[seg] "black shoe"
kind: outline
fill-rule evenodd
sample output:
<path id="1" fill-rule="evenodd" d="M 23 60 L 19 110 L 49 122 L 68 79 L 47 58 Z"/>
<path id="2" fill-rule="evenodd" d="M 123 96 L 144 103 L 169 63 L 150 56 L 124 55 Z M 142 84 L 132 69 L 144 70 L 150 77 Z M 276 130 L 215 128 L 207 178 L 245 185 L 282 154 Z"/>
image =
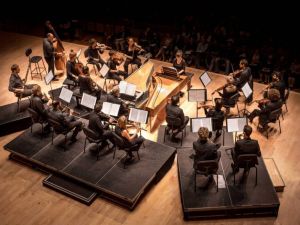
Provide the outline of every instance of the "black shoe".
<path id="1" fill-rule="evenodd" d="M 235 167 L 233 163 L 231 165 L 233 173 L 237 173 L 239 170 L 239 168 Z"/>
<path id="2" fill-rule="evenodd" d="M 184 92 L 180 91 L 179 94 L 180 97 L 183 97 L 184 96 Z"/>
<path id="3" fill-rule="evenodd" d="M 180 140 L 181 139 L 173 136 L 171 138 L 172 143 L 173 142 L 178 143 Z"/>
<path id="4" fill-rule="evenodd" d="M 77 138 L 75 137 L 71 137 L 70 141 L 73 143 L 77 141 Z"/>

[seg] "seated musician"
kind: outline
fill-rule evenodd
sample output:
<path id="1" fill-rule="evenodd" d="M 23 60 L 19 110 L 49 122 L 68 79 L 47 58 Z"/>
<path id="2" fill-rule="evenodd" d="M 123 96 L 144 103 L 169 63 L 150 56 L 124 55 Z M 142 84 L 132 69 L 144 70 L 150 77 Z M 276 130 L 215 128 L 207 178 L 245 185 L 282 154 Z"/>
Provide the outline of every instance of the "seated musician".
<path id="1" fill-rule="evenodd" d="M 224 117 L 225 119 L 224 112 L 221 110 L 223 106 L 222 99 L 219 98 L 215 100 L 215 107 L 210 108 L 212 109 L 207 110 L 207 108 L 204 108 L 206 116 L 207 117 L 211 117 L 215 122 L 217 126 L 218 124 L 216 123 L 220 123 L 220 126 L 217 127 L 220 127 L 222 130 L 223 125 Z M 217 129 L 216 133 L 215 140 L 221 135 L 221 130 Z M 213 124 L 214 126 L 214 123 Z"/>
<path id="2" fill-rule="evenodd" d="M 69 54 L 69 59 L 66 64 L 67 75 L 67 79 L 71 80 L 76 84 L 78 84 L 78 76 L 79 74 L 77 70 L 75 64 L 76 66 L 76 51 L 75 53 L 72 49 Z"/>
<path id="3" fill-rule="evenodd" d="M 114 121 L 115 120 L 111 118 L 105 114 L 101 112 L 102 106 L 102 104 L 96 104 L 93 112 L 90 113 L 89 117 L 89 121 L 88 128 L 95 132 L 98 136 L 99 138 L 103 138 L 104 142 L 105 143 L 101 146 L 103 147 L 108 144 L 105 140 L 109 140 L 113 145 L 114 143 L 114 141 L 112 131 L 109 130 L 109 124 L 112 124 Z M 106 121 L 105 123 L 103 122 Z"/>
<path id="4" fill-rule="evenodd" d="M 185 75 L 185 71 L 186 63 L 184 59 L 183 58 L 183 52 L 180 50 L 179 49 L 176 53 L 176 57 L 173 61 L 173 67 L 176 68 L 178 74 L 181 75 Z M 187 83 L 188 87 L 188 90 L 192 87 L 191 82 L 191 78 L 193 77 L 189 76 L 188 85 Z"/>
<path id="5" fill-rule="evenodd" d="M 177 119 L 175 118 L 179 118 L 181 122 L 180 123 L 178 126 L 177 132 L 173 132 L 171 139 L 173 141 L 178 141 L 178 138 L 176 138 L 176 135 L 186 126 L 189 121 L 189 117 L 184 115 L 184 113 L 182 109 L 178 106 L 179 101 L 179 97 L 180 96 L 176 95 L 171 98 L 171 103 L 168 103 L 166 107 L 166 111 L 167 117 Z M 168 133 L 169 133 L 168 129 L 167 132 Z M 177 128 L 176 126 L 175 128 Z"/>
<path id="6" fill-rule="evenodd" d="M 74 128 L 75 128 L 72 135 L 71 140 L 73 142 L 77 141 L 76 137 L 78 133 L 82 130 L 83 125 L 81 121 L 76 120 L 74 116 L 70 115 L 62 110 L 63 107 L 61 106 L 59 101 L 53 101 L 52 105 L 52 109 L 50 110 L 48 114 L 49 118 L 50 118 L 58 122 L 64 127 L 69 130 L 71 130 Z"/>
<path id="7" fill-rule="evenodd" d="M 80 74 L 79 77 L 78 81 L 79 85 L 80 94 L 86 93 L 97 97 L 97 100 L 99 100 L 101 96 L 102 88 L 95 83 L 91 78 L 90 76 L 89 69 L 86 65 L 82 69 L 83 74 Z"/>
<path id="8" fill-rule="evenodd" d="M 128 76 L 127 72 L 119 70 L 118 70 L 117 66 L 119 66 L 120 65 L 122 60 L 119 58 L 117 52 L 111 50 L 109 53 L 110 57 L 107 62 L 107 66 L 109 67 L 109 72 L 108 70 L 107 78 L 117 80 L 119 84 L 119 82 L 123 79 L 120 78 L 120 76 L 123 76 L 125 80 Z"/>
<path id="9" fill-rule="evenodd" d="M 87 58 L 88 56 L 87 62 L 93 64 L 97 66 L 98 71 L 100 71 L 101 66 L 106 62 L 102 59 L 100 53 L 101 55 L 104 51 L 98 45 L 97 41 L 93 38 L 89 40 L 89 46 L 87 50 Z"/>
<path id="10" fill-rule="evenodd" d="M 126 55 L 130 57 L 130 58 L 127 57 L 125 62 L 124 65 L 124 69 L 127 74 L 128 74 L 128 68 L 129 64 L 134 64 L 138 66 L 138 68 L 142 65 L 141 61 L 138 57 L 138 53 L 139 54 L 144 50 L 135 42 L 134 42 L 133 38 L 128 38 L 128 48 L 126 50 Z"/>
<path id="11" fill-rule="evenodd" d="M 110 93 L 110 94 L 107 95 L 107 102 L 113 103 L 115 104 L 119 104 L 120 106 L 119 112 L 119 116 L 122 115 L 128 115 L 128 108 L 126 103 L 120 99 L 120 91 L 119 86 L 114 86 Z"/>
<path id="12" fill-rule="evenodd" d="M 283 82 L 280 76 L 280 73 L 278 72 L 274 72 L 272 76 L 272 81 L 267 87 L 263 94 L 263 97 L 266 98 L 267 98 L 268 93 L 267 89 L 272 88 L 277 89 L 279 91 L 281 100 L 284 101 L 285 96 L 285 92 L 286 88 L 284 81 Z"/>
<path id="13" fill-rule="evenodd" d="M 246 59 L 242 59 L 239 64 L 240 70 L 230 74 L 231 75 L 234 77 L 234 83 L 237 87 L 238 90 L 242 90 L 240 89 L 248 82 L 252 90 L 253 90 L 253 80 L 250 67 L 248 66 L 248 62 Z M 252 102 L 253 98 L 253 93 L 248 97 L 246 101 L 249 103 Z"/>
<path id="14" fill-rule="evenodd" d="M 262 124 L 264 130 L 265 129 L 267 128 L 267 124 L 269 121 L 269 117 L 271 112 L 282 107 L 282 102 L 280 98 L 280 94 L 278 90 L 276 89 L 269 89 L 268 93 L 268 97 L 267 99 L 263 99 L 259 101 L 259 108 L 261 109 L 256 109 L 251 112 L 248 116 L 250 122 L 252 123 L 253 119 L 257 116 L 259 116 L 260 124 Z"/>
<path id="15" fill-rule="evenodd" d="M 11 73 L 12 71 L 9 81 L 9 85 L 8 90 L 11 92 L 15 93 L 15 94 L 18 98 L 19 96 L 26 97 L 31 95 L 32 94 L 32 90 L 35 85 L 36 84 L 31 84 L 27 85 L 25 84 L 25 80 L 22 80 L 19 74 L 20 70 L 19 65 L 15 64 L 14 63 L 11 67 Z"/>
<path id="16" fill-rule="evenodd" d="M 135 145 L 137 145 L 138 150 L 143 143 L 145 139 L 141 136 L 139 136 L 140 130 L 141 128 L 138 126 L 134 127 L 136 128 L 136 132 L 132 135 L 131 136 L 127 128 L 127 120 L 126 116 L 122 115 L 123 116 L 120 116 L 118 120 L 118 124 L 115 129 L 116 134 L 123 138 L 124 142 L 124 147 L 125 147 L 129 148 L 128 157 L 129 155 L 129 160 L 133 159 L 134 157 L 131 150 L 130 151 L 130 147 L 132 147 Z"/>
<path id="17" fill-rule="evenodd" d="M 35 85 L 32 90 L 32 95 L 30 101 L 30 108 L 32 109 L 38 114 L 39 118 L 38 120 L 40 120 L 47 121 L 48 115 L 48 108 L 46 104 L 48 101 L 49 100 L 46 95 L 42 93 L 41 88 L 39 85 Z M 44 129 L 46 132 L 50 132 L 50 126 L 51 125 L 47 124 Z"/>
<path id="18" fill-rule="evenodd" d="M 236 141 L 234 149 L 232 149 L 231 153 L 234 164 L 231 164 L 232 167 L 235 173 L 239 169 L 234 165 L 236 162 L 239 155 L 248 154 L 255 154 L 260 157 L 261 155 L 260 147 L 258 141 L 256 140 L 251 139 L 252 128 L 248 125 L 245 125 L 243 130 L 243 134 L 244 138 Z"/>
<path id="19" fill-rule="evenodd" d="M 196 170 L 197 163 L 201 161 L 209 160 L 213 160 L 217 159 L 217 151 L 220 146 L 220 144 L 216 144 L 212 143 L 209 139 L 209 132 L 208 128 L 204 127 L 200 127 L 198 131 L 198 140 L 194 142 L 193 143 L 193 148 L 196 154 L 192 155 L 194 159 L 194 167 Z M 212 177 L 210 175 L 209 180 L 210 181 L 212 181 Z"/>
<path id="20" fill-rule="evenodd" d="M 219 88 L 212 92 L 213 95 L 216 91 L 222 97 L 222 101 L 224 106 L 226 110 L 226 115 L 229 115 L 230 113 L 230 107 L 234 107 L 236 103 L 234 95 L 235 97 L 238 93 L 237 87 L 234 85 L 234 81 L 233 77 L 229 76 L 226 79 L 227 83 L 223 86 Z M 218 91 L 222 89 L 222 93 Z"/>

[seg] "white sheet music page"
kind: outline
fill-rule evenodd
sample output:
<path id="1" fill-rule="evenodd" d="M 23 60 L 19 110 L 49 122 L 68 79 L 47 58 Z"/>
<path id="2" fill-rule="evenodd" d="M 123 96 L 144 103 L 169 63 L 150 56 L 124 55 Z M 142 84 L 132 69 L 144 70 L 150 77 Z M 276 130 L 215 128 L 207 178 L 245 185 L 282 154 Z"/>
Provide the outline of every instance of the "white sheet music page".
<path id="1" fill-rule="evenodd" d="M 126 92 L 125 92 L 127 95 L 134 96 L 136 91 L 136 85 L 128 83 L 127 82 Z"/>
<path id="2" fill-rule="evenodd" d="M 112 104 L 111 106 L 110 113 L 109 114 L 113 116 L 118 116 L 119 111 L 120 107 L 120 105 L 118 104 Z"/>
<path id="3" fill-rule="evenodd" d="M 247 118 L 245 117 L 241 118 L 238 118 L 238 130 L 239 132 L 243 131 L 244 127 L 247 123 Z"/>
<path id="4" fill-rule="evenodd" d="M 238 132 L 239 130 L 239 118 L 230 118 L 232 119 L 228 119 L 228 120 L 227 126 L 228 132 Z"/>
<path id="5" fill-rule="evenodd" d="M 224 179 L 223 175 L 217 175 L 213 175 L 213 177 L 216 184 L 217 182 L 217 176 L 218 176 L 218 188 L 226 188 L 225 180 Z"/>
<path id="6" fill-rule="evenodd" d="M 109 70 L 109 67 L 105 64 L 103 64 L 99 72 L 100 72 L 100 73 L 103 77 L 107 77 L 106 76 Z"/>
<path id="7" fill-rule="evenodd" d="M 190 89 L 188 93 L 189 95 L 189 99 L 188 97 L 189 102 L 204 102 L 206 101 L 205 96 L 205 90 L 203 89 Z"/>
<path id="8" fill-rule="evenodd" d="M 47 86 L 50 82 L 51 82 L 54 77 L 54 75 L 51 69 L 50 72 L 46 75 L 44 79 L 45 79 L 45 82 Z"/>
<path id="9" fill-rule="evenodd" d="M 94 109 L 96 102 L 97 98 L 91 95 L 84 93 L 83 93 L 81 101 L 81 105 L 85 106 L 91 109 Z"/>
<path id="10" fill-rule="evenodd" d="M 73 93 L 72 91 L 66 88 L 62 87 L 59 97 L 59 99 L 60 99 L 68 103 L 70 103 Z"/>
<path id="11" fill-rule="evenodd" d="M 245 97 L 247 98 L 252 94 L 252 90 L 248 82 L 242 87 L 242 91 Z"/>
<path id="12" fill-rule="evenodd" d="M 202 127 L 207 127 L 209 131 L 212 131 L 212 122 L 211 118 L 194 118 L 196 119 L 192 119 L 192 132 L 194 133 L 198 132 L 199 128 Z"/>
<path id="13" fill-rule="evenodd" d="M 211 82 L 211 78 L 209 76 L 207 72 L 204 72 L 201 76 L 200 78 L 202 82 L 205 87 Z"/>
<path id="14" fill-rule="evenodd" d="M 110 112 L 112 103 L 107 102 L 103 102 L 102 109 L 101 111 L 106 114 L 109 115 L 111 114 L 109 114 Z"/>
<path id="15" fill-rule="evenodd" d="M 123 81 L 120 81 L 119 85 L 120 93 L 126 93 L 127 83 L 128 82 L 121 80 Z"/>
<path id="16" fill-rule="evenodd" d="M 138 116 L 139 110 L 134 108 L 130 108 L 129 118 L 127 118 L 131 121 L 137 122 L 138 118 Z"/>
<path id="17" fill-rule="evenodd" d="M 147 122 L 148 111 L 144 110 L 139 110 L 137 121 L 143 124 L 146 124 Z"/>

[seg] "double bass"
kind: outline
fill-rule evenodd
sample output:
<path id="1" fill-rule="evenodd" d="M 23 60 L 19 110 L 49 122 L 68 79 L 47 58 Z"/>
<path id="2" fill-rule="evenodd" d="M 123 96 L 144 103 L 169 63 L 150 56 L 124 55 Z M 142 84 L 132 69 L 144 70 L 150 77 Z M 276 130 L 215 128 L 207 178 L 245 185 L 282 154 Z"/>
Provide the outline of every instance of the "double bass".
<path id="1" fill-rule="evenodd" d="M 53 26 L 50 24 L 48 24 L 48 27 L 50 31 L 52 31 L 53 34 L 56 40 L 57 41 L 53 42 L 53 46 L 56 54 L 55 55 L 55 68 L 58 74 L 64 74 L 66 70 L 66 59 L 65 50 L 63 46 L 62 42 L 59 37 Z"/>

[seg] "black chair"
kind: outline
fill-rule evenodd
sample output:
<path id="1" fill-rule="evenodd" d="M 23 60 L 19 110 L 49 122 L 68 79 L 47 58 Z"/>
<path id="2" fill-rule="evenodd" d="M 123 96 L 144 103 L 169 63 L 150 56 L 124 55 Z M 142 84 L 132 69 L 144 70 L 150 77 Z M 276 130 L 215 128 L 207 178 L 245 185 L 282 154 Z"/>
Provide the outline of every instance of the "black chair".
<path id="1" fill-rule="evenodd" d="M 30 71 L 32 80 L 34 75 L 39 76 L 40 76 L 41 80 L 43 80 L 42 74 L 44 71 L 46 75 L 46 69 L 42 56 L 30 56 L 32 53 L 32 48 L 31 50 L 30 48 L 25 50 L 25 54 L 29 59 L 29 63 L 28 68 Z M 31 67 L 33 63 L 34 68 L 32 70 Z M 40 62 L 42 62 L 41 66 L 40 63 Z"/>
<path id="2" fill-rule="evenodd" d="M 196 193 L 197 181 L 197 175 L 204 175 L 206 176 L 217 175 L 217 183 L 216 188 L 217 186 L 217 193 L 218 191 L 218 176 L 217 172 L 219 167 L 219 162 L 221 155 L 221 151 L 217 151 L 217 158 L 214 160 L 206 160 L 197 162 L 195 166 L 194 164 L 194 190 Z"/>
<path id="3" fill-rule="evenodd" d="M 99 159 L 99 155 L 101 150 L 103 149 L 99 147 L 101 147 L 100 144 L 104 143 L 105 139 L 104 141 L 103 139 L 98 137 L 98 136 L 95 132 L 90 129 L 86 127 L 85 128 L 84 126 L 83 131 L 86 136 L 84 144 L 84 152 L 85 154 L 86 144 L 87 140 L 89 143 L 93 143 L 97 144 L 97 160 Z M 106 146 L 108 146 L 107 144 Z"/>
<path id="4" fill-rule="evenodd" d="M 15 97 L 17 97 L 17 112 L 20 112 L 20 103 L 23 98 L 28 98 L 28 100 L 30 100 L 30 96 L 23 96 L 23 94 L 22 93 L 18 93 L 14 92 Z"/>
<path id="5" fill-rule="evenodd" d="M 282 108 L 278 108 L 280 109 L 274 110 L 271 112 L 270 112 L 269 116 L 269 120 L 265 123 L 263 123 L 260 119 L 259 117 L 259 122 L 258 127 L 261 126 L 263 128 L 270 123 L 276 123 L 278 120 L 280 133 L 281 133 L 281 131 L 280 117 L 282 114 Z M 266 135 L 268 139 L 269 134 L 269 130 L 267 128 L 266 131 Z"/>
<path id="6" fill-rule="evenodd" d="M 68 87 L 69 90 L 74 89 L 72 88 L 76 87 L 76 83 L 74 81 L 67 78 L 66 78 L 63 83 L 63 85 Z"/>
<path id="7" fill-rule="evenodd" d="M 178 130 L 181 135 L 181 145 L 182 147 L 183 138 L 186 134 L 186 126 L 182 127 L 181 124 L 182 123 L 180 118 L 175 118 L 168 116 L 166 118 L 167 126 L 165 127 L 164 136 L 164 144 L 165 142 L 165 137 L 168 130 L 171 131 L 171 135 L 173 135 L 174 131 Z"/>
<path id="8" fill-rule="evenodd" d="M 257 169 L 256 165 L 258 165 L 258 161 L 257 156 L 256 154 L 243 154 L 238 156 L 236 161 L 233 165 L 234 183 L 234 184 L 236 183 L 235 180 L 236 180 L 235 177 L 236 171 L 240 168 L 244 168 L 244 174 L 249 172 L 251 168 L 255 168 L 256 172 L 255 185 L 257 185 Z"/>
<path id="9" fill-rule="evenodd" d="M 132 146 L 128 147 L 125 147 L 125 144 L 123 138 L 118 135 L 114 132 L 112 132 L 115 144 L 116 144 L 116 146 L 114 150 L 113 159 L 115 158 L 115 154 L 118 147 L 118 150 L 124 150 L 126 153 L 126 158 L 128 157 L 130 151 L 133 152 L 134 150 L 137 154 L 139 160 L 140 160 L 139 151 L 140 146 L 136 144 Z M 126 160 L 124 162 L 124 169 L 126 165 Z"/>
<path id="10" fill-rule="evenodd" d="M 62 134 L 63 136 L 64 134 L 64 147 L 63 147 L 65 151 L 67 140 L 67 134 L 72 130 L 74 129 L 69 129 L 61 124 L 61 123 L 53 119 L 49 118 L 48 117 L 48 122 L 51 127 L 53 128 L 52 131 L 52 142 L 51 142 L 53 146 L 54 133 L 56 133 L 58 135 Z"/>
<path id="11" fill-rule="evenodd" d="M 32 134 L 32 130 L 33 124 L 37 123 L 41 124 L 42 128 L 42 133 L 41 138 L 43 138 L 44 130 L 44 122 L 47 122 L 43 120 L 36 111 L 31 108 L 29 108 L 27 109 L 31 117 L 32 122 L 31 127 L 31 132 Z"/>

